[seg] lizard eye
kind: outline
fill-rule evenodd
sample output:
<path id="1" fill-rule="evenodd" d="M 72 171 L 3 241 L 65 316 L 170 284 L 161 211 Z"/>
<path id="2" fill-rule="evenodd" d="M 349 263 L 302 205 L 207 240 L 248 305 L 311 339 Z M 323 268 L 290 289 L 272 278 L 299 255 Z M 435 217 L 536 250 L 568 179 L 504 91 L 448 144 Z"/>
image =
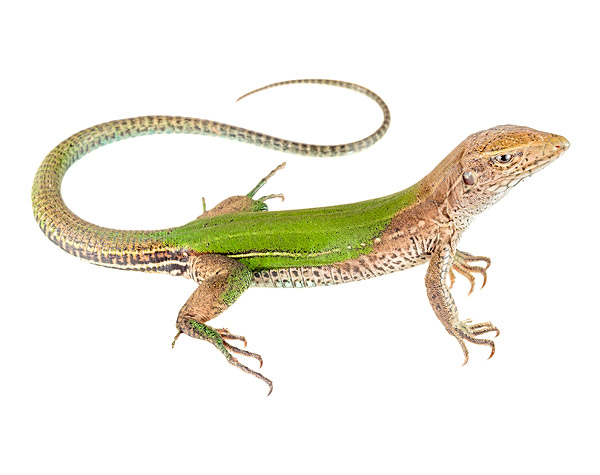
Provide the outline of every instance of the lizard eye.
<path id="1" fill-rule="evenodd" d="M 503 154 L 505 155 L 500 155 L 495 157 L 495 160 L 500 163 L 505 164 L 509 163 L 512 160 L 513 156 L 514 155 L 508 154 Z"/>

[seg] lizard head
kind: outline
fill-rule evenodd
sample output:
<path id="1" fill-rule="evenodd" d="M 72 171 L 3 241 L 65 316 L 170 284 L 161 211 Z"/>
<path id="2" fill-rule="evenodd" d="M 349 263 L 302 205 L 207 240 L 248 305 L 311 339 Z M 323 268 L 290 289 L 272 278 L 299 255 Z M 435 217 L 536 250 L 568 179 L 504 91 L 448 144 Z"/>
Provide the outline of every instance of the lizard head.
<path id="1" fill-rule="evenodd" d="M 472 134 L 456 149 L 462 153 L 460 159 L 460 174 L 455 183 L 455 199 L 460 213 L 477 214 L 493 204 L 506 194 L 509 190 L 526 178 L 548 165 L 568 149 L 569 143 L 564 137 L 554 134 L 542 132 L 526 127 L 510 125 L 503 125 Z"/>

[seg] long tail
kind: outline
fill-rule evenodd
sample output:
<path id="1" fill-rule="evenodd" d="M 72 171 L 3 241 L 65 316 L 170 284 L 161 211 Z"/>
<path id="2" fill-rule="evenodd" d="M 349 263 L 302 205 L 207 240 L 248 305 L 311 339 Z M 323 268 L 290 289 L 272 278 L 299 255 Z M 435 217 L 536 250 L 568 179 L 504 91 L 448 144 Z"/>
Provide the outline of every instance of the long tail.
<path id="1" fill-rule="evenodd" d="M 128 138 L 154 134 L 172 133 L 195 134 L 226 138 L 271 149 L 305 156 L 328 157 L 345 155 L 366 149 L 378 141 L 388 130 L 390 122 L 390 112 L 383 100 L 373 92 L 359 85 L 335 80 L 313 79 L 301 79 L 276 83 L 252 91 L 241 98 L 262 90 L 282 85 L 302 83 L 320 84 L 346 88 L 359 92 L 374 100 L 382 108 L 383 118 L 381 126 L 369 136 L 356 142 L 338 145 L 313 145 L 281 139 L 243 128 L 214 121 L 174 116 L 147 116 L 111 121 L 82 130 L 63 141 L 48 154 L 38 169 L 32 188 L 32 202 L 35 219 L 48 238 L 69 253 L 98 264 L 125 268 L 120 259 L 131 249 L 136 249 L 141 257 L 152 256 L 156 245 L 152 236 L 155 232 L 115 230 L 94 225 L 79 218 L 65 204 L 61 195 L 61 183 L 66 172 L 73 163 L 90 152 L 108 144 Z"/>

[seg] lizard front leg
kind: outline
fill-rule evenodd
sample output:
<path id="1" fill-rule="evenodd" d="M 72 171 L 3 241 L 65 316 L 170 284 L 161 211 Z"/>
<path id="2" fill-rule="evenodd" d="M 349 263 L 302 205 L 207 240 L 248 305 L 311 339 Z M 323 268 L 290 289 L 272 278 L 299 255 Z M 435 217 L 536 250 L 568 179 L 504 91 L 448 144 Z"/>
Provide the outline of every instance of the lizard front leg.
<path id="1" fill-rule="evenodd" d="M 252 273 L 245 265 L 234 259 L 219 254 L 204 254 L 193 257 L 190 266 L 190 277 L 198 283 L 198 287 L 189 298 L 179 313 L 176 324 L 178 331 L 173 342 L 173 347 L 178 338 L 182 333 L 194 338 L 209 342 L 223 354 L 229 363 L 247 373 L 252 375 L 265 382 L 269 387 L 269 395 L 273 387 L 272 382 L 261 374 L 249 368 L 238 361 L 232 353 L 257 359 L 262 367 L 262 359 L 259 355 L 242 349 L 230 344 L 227 340 L 238 340 L 246 344 L 245 337 L 231 334 L 228 329 L 215 329 L 205 323 L 218 316 L 236 301 L 239 296 L 249 287 L 252 277 Z"/>
<path id="2" fill-rule="evenodd" d="M 431 305 L 438 318 L 450 334 L 456 338 L 462 348 L 465 359 L 463 365 L 467 363 L 469 357 L 465 341 L 477 344 L 491 346 L 490 358 L 494 355 L 495 347 L 493 340 L 476 337 L 489 332 L 496 332 L 497 337 L 500 331 L 489 322 L 474 324 L 469 320 L 459 320 L 457 308 L 446 282 L 454 261 L 455 251 L 449 242 L 441 242 L 431 257 L 425 281 L 426 281 L 427 294 Z"/>

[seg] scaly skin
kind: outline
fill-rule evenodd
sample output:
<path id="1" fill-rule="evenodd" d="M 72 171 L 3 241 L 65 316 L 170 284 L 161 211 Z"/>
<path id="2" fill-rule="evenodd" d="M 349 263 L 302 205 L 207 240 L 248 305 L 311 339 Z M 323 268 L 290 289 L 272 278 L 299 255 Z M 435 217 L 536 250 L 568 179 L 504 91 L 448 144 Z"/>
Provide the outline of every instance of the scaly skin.
<path id="1" fill-rule="evenodd" d="M 91 224 L 79 218 L 66 207 L 61 196 L 60 187 L 64 174 L 72 164 L 86 154 L 100 147 L 119 140 L 153 134 L 172 133 L 198 134 L 227 138 L 276 150 L 307 156 L 338 156 L 360 151 L 374 144 L 386 133 L 390 122 L 389 110 L 381 98 L 367 89 L 350 83 L 330 80 L 296 80 L 273 84 L 267 87 L 296 83 L 322 84 L 346 88 L 359 92 L 374 100 L 383 110 L 383 122 L 375 132 L 366 138 L 353 143 L 329 146 L 305 144 L 281 139 L 229 125 L 207 120 L 181 117 L 161 116 L 149 116 L 113 121 L 88 128 L 68 138 L 52 150 L 42 163 L 36 175 L 32 191 L 32 199 L 35 218 L 47 236 L 64 250 L 76 256 L 96 264 L 130 270 L 171 273 L 177 275 L 184 274 L 189 257 L 184 251 L 186 239 L 199 239 L 185 234 L 187 226 L 173 230 L 149 231 L 123 231 L 105 228 Z M 236 250 L 245 250 L 239 244 Z M 184 235 L 180 240 L 178 232 Z"/>
<path id="2" fill-rule="evenodd" d="M 280 85 L 307 82 L 344 87 L 363 93 L 377 102 L 385 115 L 381 127 L 367 138 L 350 144 L 323 146 L 296 143 L 213 121 L 178 117 L 152 116 L 110 122 L 87 129 L 67 139 L 50 152 L 38 170 L 32 192 L 34 215 L 45 234 L 65 251 L 98 265 L 130 270 L 167 273 L 193 279 L 199 286 L 181 310 L 177 320 L 178 336 L 182 333 L 209 342 L 225 355 L 228 362 L 266 382 L 272 391 L 271 381 L 240 363 L 231 353 L 263 360 L 258 355 L 231 345 L 228 340 L 246 340 L 224 329 L 214 329 L 205 323 L 227 310 L 249 286 L 284 287 L 308 287 L 341 283 L 374 277 L 429 262 L 426 278 L 427 293 L 433 310 L 448 332 L 458 340 L 467 362 L 468 353 L 465 341 L 490 346 L 494 354 L 494 342 L 478 336 L 499 330 L 489 322 L 476 324 L 460 320 L 450 290 L 455 278 L 453 270 L 468 278 L 473 289 L 475 272 L 482 274 L 485 282 L 490 259 L 458 251 L 457 244 L 463 232 L 475 216 L 499 200 L 510 188 L 551 162 L 568 148 L 568 142 L 563 137 L 518 126 L 500 126 L 473 134 L 456 147 L 433 171 L 413 186 L 394 194 L 361 202 L 320 208 L 273 212 L 267 212 L 266 200 L 283 195 L 270 195 L 254 200 L 254 195 L 283 164 L 263 179 L 247 195 L 230 197 L 184 226 L 156 231 L 125 231 L 103 228 L 83 221 L 67 208 L 60 195 L 60 183 L 69 166 L 85 154 L 103 145 L 126 138 L 157 133 L 188 133 L 219 136 L 292 153 L 313 156 L 337 156 L 362 150 L 379 140 L 389 128 L 390 117 L 388 108 L 378 96 L 363 87 L 338 81 L 320 80 L 295 80 L 270 85 L 250 93 Z"/>

